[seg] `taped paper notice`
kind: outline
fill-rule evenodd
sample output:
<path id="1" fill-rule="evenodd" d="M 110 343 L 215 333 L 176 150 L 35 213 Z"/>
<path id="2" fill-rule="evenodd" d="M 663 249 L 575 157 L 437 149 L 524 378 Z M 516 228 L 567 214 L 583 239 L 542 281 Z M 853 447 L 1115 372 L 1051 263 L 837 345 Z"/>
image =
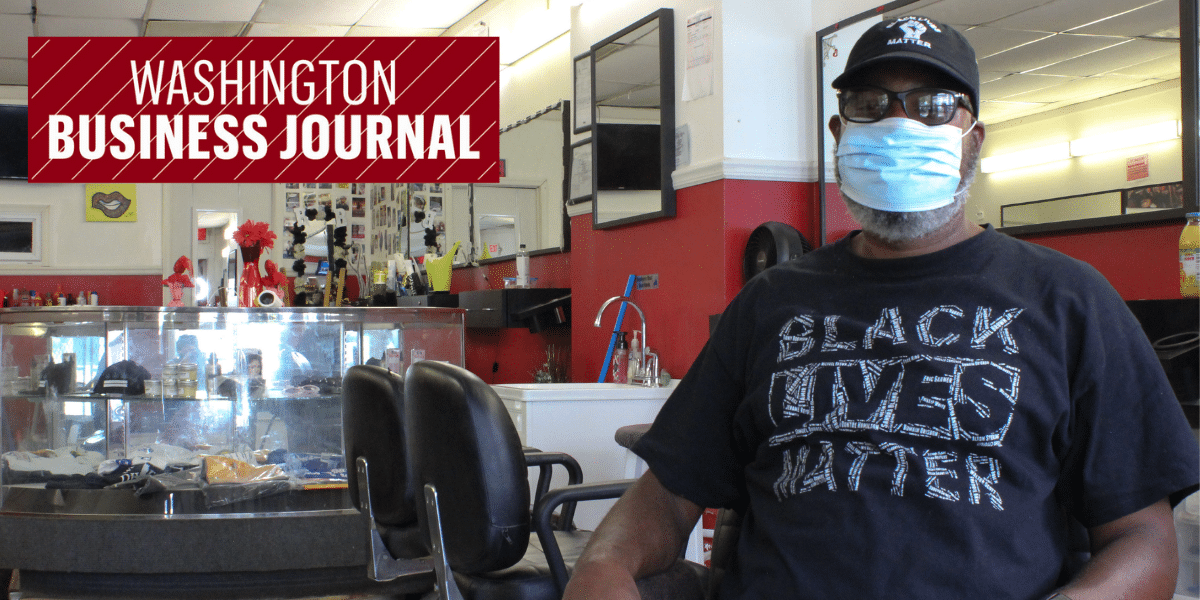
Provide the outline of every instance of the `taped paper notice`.
<path id="1" fill-rule="evenodd" d="M 713 91 L 713 47 L 715 43 L 713 29 L 714 19 L 712 9 L 707 9 L 698 12 L 688 18 L 686 30 L 687 39 L 686 52 L 686 68 L 685 69 L 682 101 L 688 101 L 712 95 Z"/>

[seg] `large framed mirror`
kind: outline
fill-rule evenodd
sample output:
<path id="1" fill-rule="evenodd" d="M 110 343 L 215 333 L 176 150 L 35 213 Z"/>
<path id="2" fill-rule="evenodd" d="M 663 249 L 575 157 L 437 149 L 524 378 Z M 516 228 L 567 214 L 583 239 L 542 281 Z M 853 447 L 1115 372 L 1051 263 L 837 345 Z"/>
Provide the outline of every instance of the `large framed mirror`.
<path id="1" fill-rule="evenodd" d="M 977 222 L 992 224 L 1014 234 L 1043 232 L 1178 219 L 1196 209 L 1196 27 L 1195 0 L 1150 0 L 1133 4 L 1079 0 L 1023 0 L 987 4 L 974 0 L 899 0 L 824 28 L 817 33 L 818 68 L 819 168 L 823 242 L 840 236 L 838 220 L 848 218 L 833 181 L 834 143 L 828 128 L 829 119 L 837 114 L 836 98 L 828 83 L 843 71 L 850 48 L 864 30 L 882 19 L 907 15 L 927 16 L 958 28 L 975 47 L 981 75 L 980 119 L 988 133 L 981 155 L 983 165 L 967 201 L 967 215 Z M 1125 206 L 1147 188 L 1174 188 L 1182 185 L 1184 191 L 1161 206 Z M 1136 134 L 1156 130 L 1160 135 L 1130 144 Z M 1092 153 L 1084 148 L 1088 142 L 1109 144 Z M 1181 38 L 1188 50 L 1181 55 Z"/>
<path id="2" fill-rule="evenodd" d="M 533 255 L 569 251 L 570 234 L 569 223 L 565 208 L 566 185 L 565 168 L 572 114 L 569 101 L 561 101 L 502 129 L 500 135 L 500 157 L 505 162 L 500 181 L 495 184 L 472 184 L 470 192 L 470 234 L 476 257 L 480 262 L 513 259 L 520 243 Z"/>
<path id="3" fill-rule="evenodd" d="M 659 9 L 591 47 L 592 101 L 592 154 L 595 189 L 593 200 L 593 228 L 613 227 L 675 215 L 675 196 L 671 176 L 674 166 L 675 87 L 674 82 L 674 23 L 672 9 Z"/>

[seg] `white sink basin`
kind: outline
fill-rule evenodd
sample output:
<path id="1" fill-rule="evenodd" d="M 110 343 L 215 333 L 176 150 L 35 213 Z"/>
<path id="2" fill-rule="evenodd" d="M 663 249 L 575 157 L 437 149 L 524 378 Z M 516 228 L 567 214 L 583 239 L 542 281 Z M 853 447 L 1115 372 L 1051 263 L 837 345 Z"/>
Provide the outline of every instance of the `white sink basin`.
<path id="1" fill-rule="evenodd" d="M 534 401 L 556 400 L 643 400 L 667 398 L 674 389 L 679 380 L 671 380 L 668 386 L 655 388 L 615 383 L 560 383 L 500 384 L 492 386 L 500 397 L 507 400 Z"/>

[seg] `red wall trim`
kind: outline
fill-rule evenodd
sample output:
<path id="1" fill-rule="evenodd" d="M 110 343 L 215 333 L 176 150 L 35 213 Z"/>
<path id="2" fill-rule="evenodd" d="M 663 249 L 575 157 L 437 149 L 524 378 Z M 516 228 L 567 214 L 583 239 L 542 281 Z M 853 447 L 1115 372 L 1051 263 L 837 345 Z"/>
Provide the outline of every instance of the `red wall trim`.
<path id="1" fill-rule="evenodd" d="M 129 306 L 163 306 L 163 276 L 157 275 L 0 275 L 0 291 L 7 297 L 11 297 L 13 289 L 28 290 L 36 290 L 40 296 L 55 294 L 60 289 L 65 294 L 77 294 L 81 291 L 97 291 L 101 305 Z"/>
<path id="2" fill-rule="evenodd" d="M 1109 228 L 1057 234 L 1043 234 L 1020 236 L 1026 240 L 1049 247 L 1091 264 L 1105 276 L 1125 300 L 1167 299 L 1181 298 L 1178 287 L 1178 240 L 1185 222 L 1179 221 L 1131 227 Z"/>

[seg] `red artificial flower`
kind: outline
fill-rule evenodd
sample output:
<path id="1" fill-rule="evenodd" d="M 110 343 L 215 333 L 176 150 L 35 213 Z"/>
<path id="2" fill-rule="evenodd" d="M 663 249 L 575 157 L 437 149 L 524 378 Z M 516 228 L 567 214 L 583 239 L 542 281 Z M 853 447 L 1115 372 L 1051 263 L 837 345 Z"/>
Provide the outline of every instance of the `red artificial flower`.
<path id="1" fill-rule="evenodd" d="M 174 264 L 174 273 L 179 274 L 186 272 L 191 273 L 192 269 L 191 261 L 185 256 L 181 256 Z"/>
<path id="2" fill-rule="evenodd" d="M 184 287 L 190 288 L 194 286 L 191 276 L 192 270 L 192 266 L 191 261 L 185 256 L 180 257 L 174 264 L 174 273 L 162 281 L 164 285 L 178 284 Z"/>
<path id="3" fill-rule="evenodd" d="M 235 241 L 242 247 L 247 247 L 258 246 L 262 248 L 272 248 L 276 234 L 270 230 L 269 225 L 264 222 L 256 222 L 252 220 L 248 220 L 237 228 L 233 236 Z"/>

